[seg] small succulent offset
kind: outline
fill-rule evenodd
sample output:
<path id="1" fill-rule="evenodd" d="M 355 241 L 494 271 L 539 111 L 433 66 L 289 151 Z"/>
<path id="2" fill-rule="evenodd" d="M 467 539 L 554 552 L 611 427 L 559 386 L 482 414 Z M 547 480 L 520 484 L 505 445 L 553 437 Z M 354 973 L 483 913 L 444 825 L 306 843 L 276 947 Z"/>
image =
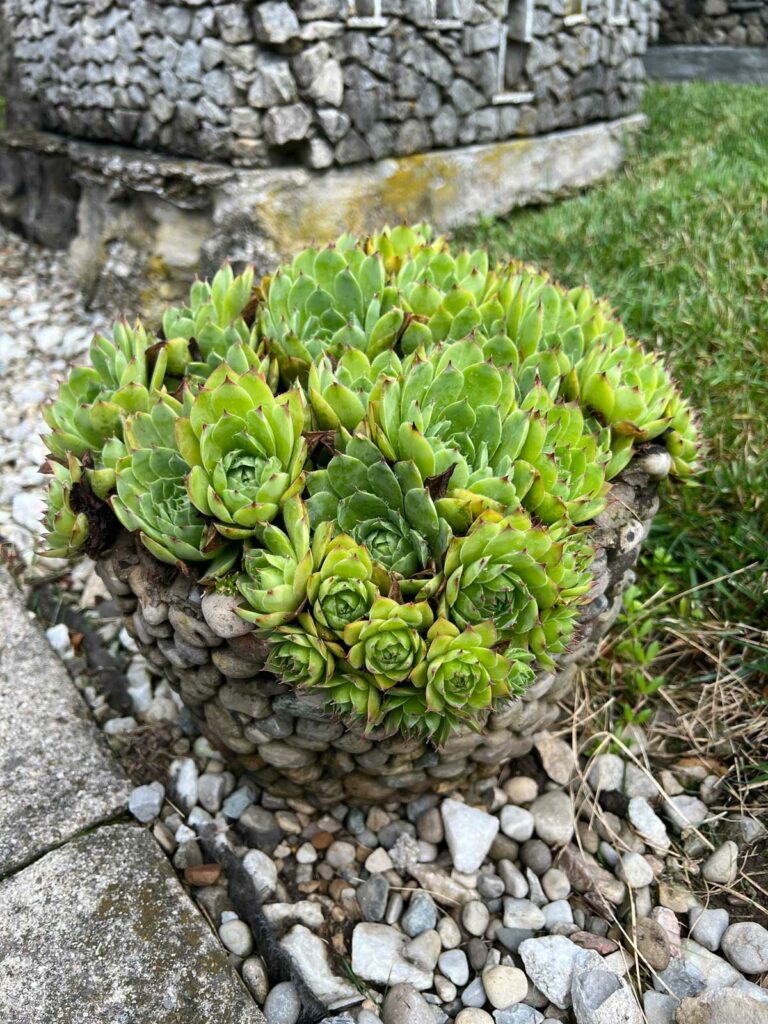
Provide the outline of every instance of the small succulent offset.
<path id="1" fill-rule="evenodd" d="M 377 735 L 417 735 L 442 744 L 460 727 L 481 729 L 491 711 L 519 694 L 566 649 L 582 604 L 590 600 L 590 523 L 606 506 L 613 478 L 629 463 L 636 448 L 651 441 L 667 447 L 676 476 L 694 471 L 698 443 L 694 417 L 658 357 L 627 337 L 608 306 L 585 288 L 566 290 L 519 262 L 493 265 L 485 252 L 456 251 L 426 226 L 402 226 L 361 239 L 346 235 L 326 247 L 308 249 L 261 281 L 225 266 L 210 283 L 195 282 L 188 306 L 167 309 L 159 335 L 124 322 L 92 343 L 91 366 L 74 369 L 45 413 L 49 451 L 48 554 L 61 557 L 104 554 L 121 529 L 131 532 L 160 561 L 240 599 L 239 614 L 267 644 L 264 668 L 297 689 L 321 693 L 330 709 L 363 723 Z"/>

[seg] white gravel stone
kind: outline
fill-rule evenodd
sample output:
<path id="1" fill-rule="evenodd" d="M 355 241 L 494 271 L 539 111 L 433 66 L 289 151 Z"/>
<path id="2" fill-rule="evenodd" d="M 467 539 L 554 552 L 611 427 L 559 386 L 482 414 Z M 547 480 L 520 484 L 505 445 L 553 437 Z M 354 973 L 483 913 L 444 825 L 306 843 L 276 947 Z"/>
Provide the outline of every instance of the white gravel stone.
<path id="1" fill-rule="evenodd" d="M 358 977 L 376 984 L 387 985 L 406 983 L 421 991 L 428 989 L 432 984 L 432 973 L 425 971 L 406 960 L 403 954 L 403 948 L 409 941 L 407 936 L 397 929 L 386 925 L 363 922 L 355 926 L 352 937 L 352 970 Z"/>
<path id="2" fill-rule="evenodd" d="M 739 850 L 736 843 L 729 840 L 715 850 L 702 866 L 702 873 L 705 879 L 711 883 L 725 885 L 732 885 L 738 875 L 738 862 Z"/>
<path id="3" fill-rule="evenodd" d="M 468 1007 L 461 1010 L 455 1019 L 455 1024 L 494 1024 L 493 1018 L 486 1012 L 480 1008 Z"/>
<path id="4" fill-rule="evenodd" d="M 530 809 L 534 819 L 535 829 L 537 836 L 547 843 L 554 846 L 564 846 L 568 844 L 573 836 L 575 827 L 574 823 L 573 810 L 570 797 L 564 791 L 557 790 L 541 794 L 533 803 Z"/>
<path id="5" fill-rule="evenodd" d="M 240 920 L 230 920 L 221 925 L 219 929 L 219 937 L 226 948 L 231 952 L 240 957 L 247 957 L 253 952 L 253 937 L 247 924 Z"/>
<path id="6" fill-rule="evenodd" d="M 466 903 L 462 910 L 462 923 L 465 929 L 470 935 L 478 937 L 482 936 L 485 932 L 488 926 L 490 919 L 490 913 L 486 905 L 482 901 L 474 900 Z"/>
<path id="7" fill-rule="evenodd" d="M 198 768 L 193 758 L 179 758 L 172 762 L 169 770 L 171 795 L 174 801 L 184 813 L 188 813 L 197 802 Z"/>
<path id="8" fill-rule="evenodd" d="M 451 917 L 446 916 L 440 918 L 437 924 L 437 931 L 440 937 L 443 949 L 453 949 L 459 946 L 461 942 L 461 933 L 457 924 Z"/>
<path id="9" fill-rule="evenodd" d="M 524 842 L 532 837 L 534 828 L 534 819 L 532 814 L 527 810 L 510 804 L 503 807 L 500 816 L 501 831 L 510 838 L 519 843 Z"/>
<path id="10" fill-rule="evenodd" d="M 616 867 L 616 876 L 623 881 L 632 889 L 640 889 L 651 884 L 654 878 L 653 870 L 645 857 L 638 853 L 630 851 L 622 855 Z"/>
<path id="11" fill-rule="evenodd" d="M 440 937 L 436 930 L 432 929 L 422 933 L 403 946 L 403 954 L 406 959 L 428 972 L 434 972 L 442 947 Z"/>
<path id="12" fill-rule="evenodd" d="M 355 846 L 351 843 L 340 840 L 335 840 L 328 848 L 325 855 L 326 862 L 333 867 L 338 869 L 350 866 L 355 863 Z"/>
<path id="13" fill-rule="evenodd" d="M 329 964 L 328 945 L 319 937 L 303 925 L 298 924 L 293 926 L 280 942 L 281 947 L 289 953 L 296 963 L 307 985 L 318 999 L 330 1006 L 344 1004 L 358 996 L 358 990 L 348 981 L 336 975 Z"/>
<path id="14" fill-rule="evenodd" d="M 245 855 L 242 863 L 244 868 L 250 877 L 258 894 L 264 899 L 270 898 L 275 892 L 277 888 L 277 868 L 273 860 L 259 849 L 251 849 Z"/>
<path id="15" fill-rule="evenodd" d="M 474 872 L 479 868 L 487 855 L 499 829 L 499 819 L 481 810 L 452 799 L 443 800 L 441 810 L 446 838 L 453 860 L 454 867 L 461 872 Z"/>
<path id="16" fill-rule="evenodd" d="M 301 998 L 292 982 L 281 982 L 270 990 L 263 1007 L 265 1015 L 269 1024 L 297 1024 L 302 1008 Z"/>
<path id="17" fill-rule="evenodd" d="M 671 844 L 666 827 L 663 822 L 653 810 L 645 797 L 638 796 L 631 799 L 628 808 L 628 818 L 638 835 L 654 849 L 664 851 L 668 850 Z"/>
<path id="18" fill-rule="evenodd" d="M 392 870 L 393 866 L 392 860 L 388 852 L 383 847 L 379 847 L 368 856 L 365 862 L 365 868 L 372 873 L 383 873 L 387 871 Z"/>
<path id="19" fill-rule="evenodd" d="M 536 931 L 544 928 L 546 921 L 545 916 L 541 908 L 529 900 L 506 897 L 503 902 L 504 909 L 503 914 L 503 926 L 518 929 L 528 929 Z"/>
<path id="20" fill-rule="evenodd" d="M 165 790 L 162 784 L 157 781 L 153 781 L 149 784 L 137 787 L 132 790 L 129 797 L 128 806 L 130 811 L 138 821 L 146 824 L 157 818 L 161 810 L 165 794 Z"/>
<path id="21" fill-rule="evenodd" d="M 45 630 L 46 637 L 50 645 L 62 659 L 68 660 L 73 657 L 73 653 L 69 631 L 67 626 L 62 622 Z"/>
<path id="22" fill-rule="evenodd" d="M 678 833 L 692 827 L 697 828 L 706 821 L 710 812 L 706 805 L 698 798 L 683 794 L 678 796 L 671 797 L 665 801 L 663 807 L 665 815 L 669 820 L 673 829 Z"/>
<path id="23" fill-rule="evenodd" d="M 596 756 L 591 765 L 587 776 L 587 780 L 593 792 L 621 790 L 623 784 L 625 769 L 625 762 L 617 755 L 609 753 Z"/>

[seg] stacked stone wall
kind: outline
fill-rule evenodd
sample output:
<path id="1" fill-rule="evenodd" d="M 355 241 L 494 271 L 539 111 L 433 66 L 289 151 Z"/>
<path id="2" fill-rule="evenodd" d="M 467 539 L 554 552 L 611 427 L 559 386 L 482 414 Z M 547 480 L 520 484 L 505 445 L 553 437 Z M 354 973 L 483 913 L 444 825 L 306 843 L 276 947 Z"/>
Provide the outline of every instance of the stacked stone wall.
<path id="1" fill-rule="evenodd" d="M 537 134 L 628 114 L 637 108 L 643 84 L 642 55 L 655 17 L 656 0 L 308 0 L 253 2 L 201 0 L 5 0 L 8 40 L 12 127 L 37 127 L 72 138 L 110 142 L 141 149 L 249 167 L 298 165 L 319 168 Z"/>
<path id="2" fill-rule="evenodd" d="M 661 0 L 659 19 L 659 36 L 662 43 L 701 45 L 754 46 L 768 46 L 768 0 Z"/>

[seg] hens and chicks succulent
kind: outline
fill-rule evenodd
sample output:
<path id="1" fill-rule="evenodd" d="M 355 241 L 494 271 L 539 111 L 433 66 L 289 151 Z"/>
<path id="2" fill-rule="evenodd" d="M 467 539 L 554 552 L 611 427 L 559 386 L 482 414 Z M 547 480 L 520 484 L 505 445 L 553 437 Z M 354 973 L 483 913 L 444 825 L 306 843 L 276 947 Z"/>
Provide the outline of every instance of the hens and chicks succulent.
<path id="1" fill-rule="evenodd" d="M 100 554 L 114 538 L 115 518 L 158 559 L 240 597 L 239 613 L 271 641 L 266 667 L 297 688 L 320 687 L 332 706 L 391 732 L 418 733 L 441 743 L 461 724 L 478 727 L 499 700 L 525 691 L 537 664 L 550 667 L 569 641 L 580 603 L 590 598 L 589 522 L 604 508 L 611 479 L 627 465 L 637 444 L 655 439 L 667 446 L 677 475 L 690 475 L 697 450 L 692 414 L 657 357 L 645 352 L 586 288 L 563 290 L 544 275 L 518 263 L 491 266 L 485 251 L 454 253 L 444 239 L 421 226 L 390 229 L 362 241 L 346 235 L 327 247 L 309 249 L 256 285 L 250 270 L 236 277 L 229 267 L 192 288 L 189 308 L 167 310 L 158 337 L 123 323 L 91 345 L 91 366 L 74 369 L 45 413 L 50 472 L 48 554 Z"/>

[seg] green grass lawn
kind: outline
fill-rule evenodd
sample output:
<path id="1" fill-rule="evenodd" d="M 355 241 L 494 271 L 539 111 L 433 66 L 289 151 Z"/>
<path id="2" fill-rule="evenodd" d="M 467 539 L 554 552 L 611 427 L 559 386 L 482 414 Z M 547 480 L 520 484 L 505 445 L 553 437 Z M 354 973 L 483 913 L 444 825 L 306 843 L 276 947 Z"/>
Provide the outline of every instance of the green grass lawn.
<path id="1" fill-rule="evenodd" d="M 523 210 L 463 234 L 468 241 L 488 244 L 495 256 L 513 255 L 544 266 L 569 286 L 586 280 L 597 292 L 607 295 L 632 334 L 665 352 L 682 388 L 699 411 L 704 446 L 699 486 L 669 490 L 651 541 L 657 558 L 646 558 L 645 586 L 650 589 L 666 582 L 680 591 L 727 574 L 729 579 L 698 592 L 702 602 L 720 618 L 766 625 L 768 605 L 766 598 L 768 547 L 768 88 L 701 84 L 649 87 L 644 105 L 649 122 L 624 170 L 602 187 L 544 208 Z"/>
<path id="2" fill-rule="evenodd" d="M 599 188 L 546 207 L 526 210 L 462 233 L 467 242 L 487 244 L 496 257 L 515 256 L 545 267 L 568 286 L 586 282 L 610 299 L 632 335 L 664 352 L 683 390 L 698 410 L 703 441 L 702 470 L 693 486 L 668 485 L 645 553 L 637 589 L 627 596 L 626 613 L 610 635 L 604 658 L 586 680 L 586 698 L 594 713 L 589 729 L 596 738 L 628 736 L 627 724 L 647 727 L 656 755 L 707 752 L 727 764 L 731 797 L 740 801 L 745 793 L 764 810 L 768 781 L 765 737 L 768 726 L 768 434 L 768 88 L 703 84 L 649 87 L 644 106 L 650 122 L 623 170 Z"/>

